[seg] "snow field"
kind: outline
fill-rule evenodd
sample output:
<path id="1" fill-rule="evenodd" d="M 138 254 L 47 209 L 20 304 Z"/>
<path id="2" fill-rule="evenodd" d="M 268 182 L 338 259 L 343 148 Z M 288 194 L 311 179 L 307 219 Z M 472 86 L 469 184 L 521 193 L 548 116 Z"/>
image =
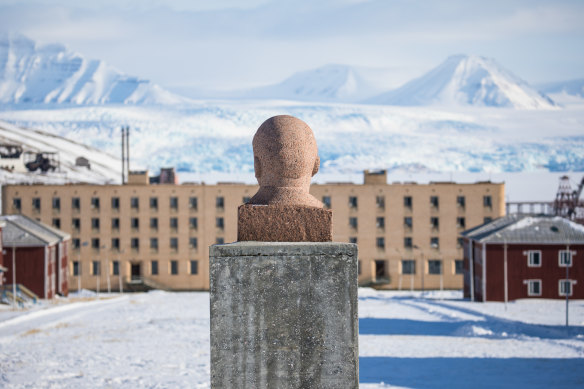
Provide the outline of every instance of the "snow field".
<path id="1" fill-rule="evenodd" d="M 584 381 L 584 301 L 571 301 L 570 306 L 570 329 L 564 327 L 564 301 L 540 300 L 522 300 L 505 305 L 500 303 L 473 303 L 461 299 L 460 292 L 429 292 L 422 296 L 420 292 L 385 292 L 362 288 L 359 292 L 360 360 L 361 388 L 416 387 L 432 388 L 457 387 L 580 387 Z M 209 296 L 207 292 L 173 293 L 156 291 L 147 294 L 105 295 L 95 296 L 88 294 L 59 300 L 57 304 L 20 312 L 0 310 L 0 386 L 10 388 L 92 388 L 96 387 L 209 388 Z"/>

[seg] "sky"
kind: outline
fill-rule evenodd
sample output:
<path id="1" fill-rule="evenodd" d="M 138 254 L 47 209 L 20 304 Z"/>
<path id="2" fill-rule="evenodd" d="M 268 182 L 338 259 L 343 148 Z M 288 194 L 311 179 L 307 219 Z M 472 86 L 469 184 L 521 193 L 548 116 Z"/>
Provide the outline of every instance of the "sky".
<path id="1" fill-rule="evenodd" d="M 0 0 L 0 32 L 19 32 L 40 43 L 61 43 L 89 58 L 103 60 L 126 73 L 151 80 L 163 86 L 172 88 L 235 89 L 278 83 L 295 72 L 319 67 L 328 64 L 344 64 L 380 71 L 386 87 L 396 87 L 424 73 L 454 54 L 471 54 L 491 57 L 530 84 L 584 78 L 584 1 L 453 0 L 430 1 L 414 0 L 154 0 Z"/>

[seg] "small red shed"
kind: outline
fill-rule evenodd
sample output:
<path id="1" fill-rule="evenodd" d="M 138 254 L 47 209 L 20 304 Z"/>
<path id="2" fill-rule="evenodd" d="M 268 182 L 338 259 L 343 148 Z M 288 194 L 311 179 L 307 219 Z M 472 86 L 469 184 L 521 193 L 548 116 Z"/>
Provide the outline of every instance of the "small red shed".
<path id="1" fill-rule="evenodd" d="M 54 228 L 47 226 L 42 223 L 21 215 L 0 216 L 0 219 L 6 224 L 2 230 L 2 237 L 4 248 L 6 252 L 4 267 L 8 269 L 5 274 L 5 284 L 22 284 L 40 297 L 47 299 L 53 298 L 56 293 L 67 293 L 67 281 L 66 272 L 63 279 L 59 277 L 59 267 L 64 263 L 66 269 L 66 250 L 59 249 L 62 243 L 66 248 L 70 239 L 68 234 L 61 232 L 57 233 Z"/>
<path id="2" fill-rule="evenodd" d="M 569 298 L 584 299 L 584 226 L 560 217 L 523 215 L 514 214 L 499 218 L 469 230 L 465 231 L 461 234 L 464 240 L 464 296 L 475 301 L 508 301 L 525 298 L 539 298 L 562 299 Z"/>

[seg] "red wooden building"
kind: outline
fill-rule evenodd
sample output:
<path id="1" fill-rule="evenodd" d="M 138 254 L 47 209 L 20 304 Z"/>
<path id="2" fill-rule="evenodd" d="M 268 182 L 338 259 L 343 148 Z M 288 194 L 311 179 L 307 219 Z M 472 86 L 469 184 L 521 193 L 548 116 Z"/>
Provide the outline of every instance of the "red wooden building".
<path id="1" fill-rule="evenodd" d="M 12 284 L 14 274 L 16 284 L 22 284 L 40 297 L 48 299 L 52 298 L 58 293 L 64 295 L 68 294 L 67 279 L 67 255 L 70 236 L 63 232 L 21 215 L 0 216 L 0 219 L 6 224 L 2 230 L 2 237 L 6 260 L 3 265 L 7 270 L 5 274 L 5 284 Z M 12 258 L 14 254 L 16 272 L 13 274 Z"/>
<path id="2" fill-rule="evenodd" d="M 463 232 L 464 246 L 464 296 L 475 301 L 507 301 L 525 298 L 536 298 L 565 299 L 567 294 L 570 298 L 584 299 L 584 226 L 575 223 L 560 217 L 517 215 L 509 215 Z"/>

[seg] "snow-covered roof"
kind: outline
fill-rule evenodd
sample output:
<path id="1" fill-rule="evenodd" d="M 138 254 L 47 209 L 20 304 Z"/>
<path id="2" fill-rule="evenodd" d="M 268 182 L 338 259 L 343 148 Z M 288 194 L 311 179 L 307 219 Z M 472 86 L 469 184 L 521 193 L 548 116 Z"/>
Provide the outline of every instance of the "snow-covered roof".
<path id="1" fill-rule="evenodd" d="M 2 239 L 5 247 L 29 247 L 51 245 L 58 243 L 64 239 L 68 238 L 69 234 L 59 231 L 40 222 L 34 220 L 22 215 L 7 215 L 0 216 L 0 220 L 5 222 L 6 224 L 2 230 Z"/>
<path id="2" fill-rule="evenodd" d="M 460 235 L 482 243 L 514 243 L 518 244 L 527 243 L 556 244 L 584 244 L 584 226 L 558 216 L 538 216 L 517 214 L 513 214 L 498 218 L 492 221 L 465 231 Z"/>

